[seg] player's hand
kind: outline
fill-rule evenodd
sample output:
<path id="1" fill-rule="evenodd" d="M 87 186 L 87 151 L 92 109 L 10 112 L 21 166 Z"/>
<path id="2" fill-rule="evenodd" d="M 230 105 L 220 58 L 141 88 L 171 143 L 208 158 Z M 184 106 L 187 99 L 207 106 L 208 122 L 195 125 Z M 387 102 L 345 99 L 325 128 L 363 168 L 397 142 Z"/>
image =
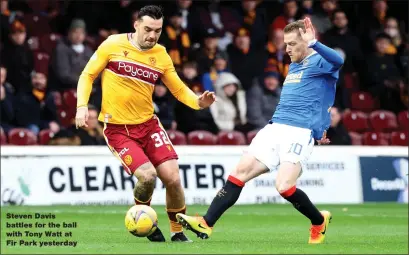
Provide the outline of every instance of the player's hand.
<path id="1" fill-rule="evenodd" d="M 304 19 L 304 25 L 306 30 L 304 33 L 303 29 L 300 28 L 299 30 L 302 38 L 306 43 L 308 43 L 313 40 L 315 39 L 315 30 L 310 19 L 308 17 Z"/>
<path id="2" fill-rule="evenodd" d="M 78 108 L 77 109 L 75 120 L 77 130 L 80 127 L 88 127 L 87 121 L 88 121 L 89 114 L 88 112 L 88 108 L 87 106 L 83 106 Z"/>
<path id="3" fill-rule="evenodd" d="M 205 91 L 202 95 L 199 96 L 198 100 L 199 106 L 203 109 L 208 107 L 216 100 L 216 96 L 215 96 L 214 92 Z"/>
<path id="4" fill-rule="evenodd" d="M 321 139 L 319 140 L 317 140 L 318 145 L 325 145 L 330 143 L 330 140 L 326 137 L 326 133 L 328 132 L 324 131 L 324 133 Z"/>

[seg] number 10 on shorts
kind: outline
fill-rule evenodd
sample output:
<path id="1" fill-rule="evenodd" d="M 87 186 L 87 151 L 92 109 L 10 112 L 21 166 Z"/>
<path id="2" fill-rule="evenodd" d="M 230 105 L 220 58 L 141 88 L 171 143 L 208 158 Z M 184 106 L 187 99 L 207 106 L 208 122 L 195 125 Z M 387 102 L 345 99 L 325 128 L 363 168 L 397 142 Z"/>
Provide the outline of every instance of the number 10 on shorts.
<path id="1" fill-rule="evenodd" d="M 171 144 L 170 143 L 166 134 L 164 131 L 160 131 L 159 133 L 155 133 L 151 135 L 151 138 L 154 139 L 155 143 L 155 147 L 159 147 L 165 144 L 167 145 Z"/>
<path id="2" fill-rule="evenodd" d="M 292 143 L 290 147 L 290 148 L 287 153 L 294 153 L 298 155 L 302 154 L 301 153 L 302 148 L 303 146 L 301 144 L 297 143 Z"/>

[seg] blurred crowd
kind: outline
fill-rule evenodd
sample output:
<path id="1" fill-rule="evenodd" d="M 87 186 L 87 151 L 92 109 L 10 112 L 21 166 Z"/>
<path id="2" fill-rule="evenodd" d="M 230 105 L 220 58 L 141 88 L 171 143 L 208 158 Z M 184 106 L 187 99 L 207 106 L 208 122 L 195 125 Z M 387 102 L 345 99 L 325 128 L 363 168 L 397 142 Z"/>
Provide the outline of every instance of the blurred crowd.
<path id="1" fill-rule="evenodd" d="M 206 90 L 215 91 L 218 101 L 208 109 L 200 111 L 193 110 L 175 100 L 164 85 L 156 85 L 153 97 L 155 112 L 167 130 L 177 130 L 187 134 L 196 130 L 205 130 L 217 135 L 221 131 L 239 131 L 245 134 L 263 127 L 271 117 L 279 101 L 283 82 L 288 71 L 290 60 L 286 54 L 283 39 L 283 28 L 290 22 L 309 16 L 316 28 L 318 39 L 341 54 L 345 60 L 339 79 L 335 104 L 331 111 L 332 121 L 328 135 L 334 145 L 348 145 L 353 143 L 350 132 L 354 129 L 343 124 L 343 117 L 357 110 L 366 114 L 379 110 L 399 116 L 408 109 L 408 72 L 409 46 L 407 25 L 408 1 L 379 0 L 369 1 L 301 0 L 264 1 L 260 0 L 226 1 L 211 0 L 205 1 L 178 0 L 174 1 L 137 1 L 125 0 L 111 1 L 1 0 L 1 81 L 1 127 L 6 135 L 16 128 L 26 128 L 36 136 L 46 129 L 50 136 L 46 144 L 98 145 L 105 144 L 97 117 L 101 102 L 101 89 L 100 78 L 95 81 L 90 102 L 90 126 L 79 131 L 72 126 L 75 113 L 75 91 L 80 74 L 99 44 L 111 34 L 134 32 L 133 24 L 141 7 L 147 4 L 157 4 L 164 7 L 165 18 L 163 31 L 159 42 L 166 47 L 181 78 L 192 90 L 199 94 Z"/>

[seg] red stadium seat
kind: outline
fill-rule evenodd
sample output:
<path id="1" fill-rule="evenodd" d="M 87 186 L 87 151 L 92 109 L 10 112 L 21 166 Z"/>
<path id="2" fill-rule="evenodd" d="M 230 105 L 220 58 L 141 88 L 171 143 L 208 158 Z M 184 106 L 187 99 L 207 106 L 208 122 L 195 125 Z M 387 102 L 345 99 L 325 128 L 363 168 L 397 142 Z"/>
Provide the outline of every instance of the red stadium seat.
<path id="1" fill-rule="evenodd" d="M 245 145 L 246 143 L 246 138 L 243 133 L 242 133 L 238 131 L 221 131 L 220 133 L 219 131 L 218 138 L 219 144 L 224 145 Z"/>
<path id="2" fill-rule="evenodd" d="M 23 128 L 13 128 L 15 129 L 11 129 L 8 135 L 9 139 L 9 144 L 14 145 L 36 145 L 37 143 L 37 137 L 31 130 Z"/>
<path id="3" fill-rule="evenodd" d="M 62 100 L 62 96 L 61 96 L 60 92 L 56 91 L 54 91 L 53 90 L 52 95 L 54 99 L 54 102 L 58 109 L 62 109 L 63 104 Z"/>
<path id="4" fill-rule="evenodd" d="M 34 55 L 34 70 L 37 72 L 42 73 L 46 75 L 48 75 L 49 60 L 50 60 L 49 56 L 47 53 L 41 52 L 35 52 Z"/>
<path id="5" fill-rule="evenodd" d="M 75 113 L 70 113 L 64 110 L 58 109 L 60 110 L 57 110 L 58 119 L 62 126 L 67 128 L 72 126 L 74 123 Z"/>
<path id="6" fill-rule="evenodd" d="M 409 142 L 409 136 L 408 131 L 404 132 L 400 131 L 396 131 L 391 133 L 391 145 L 402 146 L 408 146 Z"/>
<path id="7" fill-rule="evenodd" d="M 359 81 L 358 76 L 354 75 L 351 73 L 345 73 L 344 76 L 344 86 L 346 89 L 353 90 L 357 90 L 359 87 Z"/>
<path id="8" fill-rule="evenodd" d="M 347 129 L 348 131 L 359 132 L 364 132 L 368 130 L 369 126 L 367 114 L 364 113 L 359 111 L 351 111 L 349 112 L 345 112 L 343 115 L 343 123 Z"/>
<path id="9" fill-rule="evenodd" d="M 51 130 L 47 129 L 43 130 L 42 129 L 39 133 L 39 144 L 42 145 L 47 145 L 49 141 L 54 135 L 54 134 Z"/>
<path id="10" fill-rule="evenodd" d="M 32 14 L 25 14 L 23 20 L 23 22 L 26 27 L 28 35 L 33 36 L 42 36 L 42 35 L 50 33 L 51 31 L 48 18 L 47 18 L 43 16 Z"/>
<path id="11" fill-rule="evenodd" d="M 351 139 L 352 145 L 362 145 L 362 135 L 356 132 L 349 132 L 349 135 Z"/>
<path id="12" fill-rule="evenodd" d="M 259 131 L 260 130 L 253 130 L 247 133 L 247 143 L 250 144 Z"/>
<path id="13" fill-rule="evenodd" d="M 167 132 L 169 138 L 173 145 L 186 145 L 187 143 L 186 137 L 185 134 L 179 131 L 175 130 L 169 130 L 165 131 Z"/>
<path id="14" fill-rule="evenodd" d="M 38 37 L 36 36 L 31 36 L 27 41 L 29 47 L 32 51 L 36 51 L 40 50 L 40 41 Z"/>
<path id="15" fill-rule="evenodd" d="M 47 34 L 42 36 L 40 39 L 40 46 L 41 50 L 49 55 L 52 55 L 55 48 L 59 39 L 61 38 L 61 35 L 53 33 L 49 34 Z"/>
<path id="16" fill-rule="evenodd" d="M 385 133 L 377 132 L 365 132 L 363 136 L 363 145 L 381 146 L 385 146 L 389 145 L 388 137 Z"/>
<path id="17" fill-rule="evenodd" d="M 208 131 L 200 130 L 196 130 L 198 131 L 193 131 L 189 133 L 187 137 L 188 139 L 188 144 L 193 145 L 216 145 L 217 143 L 217 136 Z"/>
<path id="18" fill-rule="evenodd" d="M 392 112 L 383 110 L 379 110 L 371 113 L 370 112 L 369 119 L 373 130 L 378 132 L 393 131 L 397 129 L 398 128 L 396 115 Z"/>
<path id="19" fill-rule="evenodd" d="M 3 145 L 7 144 L 7 137 L 3 129 L 0 127 L 0 144 Z"/>
<path id="20" fill-rule="evenodd" d="M 409 130 L 409 111 L 403 111 L 398 114 L 398 118 L 399 126 L 400 130 L 405 130 L 405 131 Z"/>
<path id="21" fill-rule="evenodd" d="M 68 89 L 70 90 L 65 90 L 62 95 L 63 98 L 64 108 L 67 112 L 72 113 L 70 114 L 75 113 L 76 109 L 77 99 L 77 93 L 76 89 Z"/>
<path id="22" fill-rule="evenodd" d="M 365 112 L 369 112 L 373 111 L 376 107 L 376 102 L 375 100 L 370 93 L 366 92 L 353 92 L 351 96 L 351 107 L 352 109 L 361 111 Z"/>

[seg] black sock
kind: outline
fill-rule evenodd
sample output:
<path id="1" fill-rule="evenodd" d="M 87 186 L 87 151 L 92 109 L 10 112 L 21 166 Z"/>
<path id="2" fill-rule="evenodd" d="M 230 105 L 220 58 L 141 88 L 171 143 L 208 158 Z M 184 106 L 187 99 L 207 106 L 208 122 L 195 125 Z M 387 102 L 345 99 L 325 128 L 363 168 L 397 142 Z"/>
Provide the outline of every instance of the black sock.
<path id="1" fill-rule="evenodd" d="M 322 215 L 319 211 L 312 203 L 308 197 L 303 191 L 299 189 L 294 187 L 290 189 L 282 194 L 281 194 L 287 201 L 291 202 L 296 209 L 305 216 L 310 219 L 312 225 L 321 225 L 324 221 L 324 219 Z"/>
<path id="2" fill-rule="evenodd" d="M 225 186 L 221 189 L 213 200 L 204 217 L 205 220 L 209 227 L 213 227 L 214 225 L 224 212 L 233 205 L 238 199 L 242 190 L 244 183 L 233 176 L 229 176 Z"/>

